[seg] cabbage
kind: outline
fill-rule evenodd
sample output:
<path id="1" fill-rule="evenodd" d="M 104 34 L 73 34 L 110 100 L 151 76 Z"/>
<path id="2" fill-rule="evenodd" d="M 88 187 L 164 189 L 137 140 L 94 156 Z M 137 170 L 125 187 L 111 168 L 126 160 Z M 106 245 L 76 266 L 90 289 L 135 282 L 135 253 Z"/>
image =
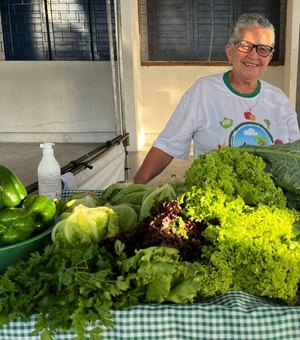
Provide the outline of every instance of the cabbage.
<path id="1" fill-rule="evenodd" d="M 127 231 L 131 231 L 136 228 L 137 224 L 137 220 L 138 220 L 136 211 L 132 207 L 129 203 L 123 203 L 121 204 L 109 207 L 117 214 L 118 218 L 118 220 L 119 228 L 120 232 Z M 106 205 L 109 206 L 109 204 Z"/>
<path id="2" fill-rule="evenodd" d="M 103 239 L 116 236 L 119 231 L 118 220 L 118 216 L 111 208 L 102 206 L 90 208 L 80 204 L 76 206 L 71 214 L 57 223 L 52 230 L 52 239 L 54 243 L 58 243 L 69 244 L 73 246 L 79 244 L 89 244 L 98 242 Z"/>

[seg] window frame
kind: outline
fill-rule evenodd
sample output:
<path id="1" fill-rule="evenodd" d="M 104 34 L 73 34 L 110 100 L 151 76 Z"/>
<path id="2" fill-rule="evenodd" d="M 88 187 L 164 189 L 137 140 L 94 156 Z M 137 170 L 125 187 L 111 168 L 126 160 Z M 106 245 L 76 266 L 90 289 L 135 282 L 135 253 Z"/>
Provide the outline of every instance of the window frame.
<path id="1" fill-rule="evenodd" d="M 140 57 L 140 62 L 141 66 L 228 66 L 228 60 L 220 61 L 143 61 L 143 44 L 145 39 L 142 39 L 142 34 L 143 34 L 142 30 L 141 7 L 141 2 L 145 0 L 137 0 L 138 4 L 138 23 L 139 35 Z M 284 25 L 282 28 L 282 37 L 283 42 L 282 49 L 281 54 L 282 52 L 282 60 L 275 61 L 271 60 L 269 64 L 271 66 L 281 66 L 285 64 L 286 41 L 285 36 L 286 38 L 286 32 L 287 10 L 287 1 L 285 1 L 285 6 L 284 10 L 285 12 Z M 225 44 L 224 47 L 225 50 Z"/>
<path id="2" fill-rule="evenodd" d="M 110 40 L 109 35 L 107 7 L 105 0 L 87 0 L 81 4 L 76 0 L 67 0 L 60 2 L 57 0 L 52 3 L 51 0 L 27 1 L 16 1 L 10 4 L 9 0 L 5 0 L 0 6 L 0 61 L 110 61 L 111 57 L 110 52 Z M 114 50 L 116 50 L 116 35 L 114 6 L 111 6 L 111 20 Z M 18 38 L 18 25 L 24 25 L 26 29 L 22 31 L 26 38 Z M 27 50 L 31 48 L 32 52 L 23 53 L 25 45 Z M 76 11 L 75 6 L 83 8 Z M 78 47 L 67 48 L 74 45 Z M 79 38 L 75 39 L 76 33 Z M 76 25 L 81 26 L 77 29 Z M 29 35 L 31 38 L 26 40 Z"/>

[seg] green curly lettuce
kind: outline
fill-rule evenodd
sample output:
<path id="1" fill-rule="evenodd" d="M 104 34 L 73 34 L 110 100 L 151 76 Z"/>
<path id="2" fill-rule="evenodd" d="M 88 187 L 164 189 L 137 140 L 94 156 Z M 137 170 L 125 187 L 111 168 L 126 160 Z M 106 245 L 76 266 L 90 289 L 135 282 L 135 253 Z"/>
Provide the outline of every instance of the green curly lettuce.
<path id="1" fill-rule="evenodd" d="M 250 206 L 256 206 L 260 204 L 273 205 L 280 207 L 286 207 L 286 199 L 281 188 L 277 187 L 271 177 L 271 174 L 265 171 L 266 164 L 261 157 L 245 152 L 241 152 L 237 148 L 231 147 L 225 147 L 218 150 L 213 150 L 199 156 L 192 164 L 185 174 L 188 190 L 195 186 L 207 189 L 216 187 L 222 189 L 229 199 L 233 200 L 239 196 Z"/>
<path id="2" fill-rule="evenodd" d="M 251 207 L 245 204 L 241 197 L 230 201 L 222 190 L 216 189 L 209 190 L 193 187 L 190 192 L 185 193 L 181 198 L 182 213 L 192 220 L 206 223 L 207 227 L 202 234 L 208 242 L 202 249 L 203 260 L 217 268 L 229 267 L 234 278 L 230 290 L 243 290 L 251 294 L 279 299 L 292 304 L 296 300 L 300 278 L 300 243 L 296 241 L 293 231 L 293 224 L 300 220 L 300 213 L 295 210 L 273 206 L 261 205 L 257 207 Z"/>

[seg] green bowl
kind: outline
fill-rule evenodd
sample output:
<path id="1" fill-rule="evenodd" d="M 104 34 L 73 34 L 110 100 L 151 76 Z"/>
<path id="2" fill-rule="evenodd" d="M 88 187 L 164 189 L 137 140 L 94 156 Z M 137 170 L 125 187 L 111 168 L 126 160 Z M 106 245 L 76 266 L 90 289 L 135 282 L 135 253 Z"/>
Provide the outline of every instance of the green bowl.
<path id="1" fill-rule="evenodd" d="M 13 244 L 8 246 L 0 247 L 0 275 L 5 271 L 7 267 L 18 262 L 20 260 L 26 260 L 32 252 L 38 249 L 38 248 L 46 237 L 52 232 L 53 225 L 46 230 L 39 234 L 24 241 Z"/>

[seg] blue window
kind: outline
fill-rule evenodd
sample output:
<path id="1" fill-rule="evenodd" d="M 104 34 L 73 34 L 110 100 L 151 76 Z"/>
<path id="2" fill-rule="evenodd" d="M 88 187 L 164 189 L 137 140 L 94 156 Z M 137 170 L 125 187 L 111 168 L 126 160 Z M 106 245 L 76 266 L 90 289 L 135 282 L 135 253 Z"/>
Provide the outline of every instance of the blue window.
<path id="1" fill-rule="evenodd" d="M 106 5 L 106 0 L 2 0 L 0 5 L 3 41 L 2 44 L 0 35 L 0 50 L 4 55 L 6 60 L 91 60 L 101 61 L 110 60 Z M 115 33 L 114 26 L 114 9 L 112 4 L 112 16 L 113 36 Z"/>

